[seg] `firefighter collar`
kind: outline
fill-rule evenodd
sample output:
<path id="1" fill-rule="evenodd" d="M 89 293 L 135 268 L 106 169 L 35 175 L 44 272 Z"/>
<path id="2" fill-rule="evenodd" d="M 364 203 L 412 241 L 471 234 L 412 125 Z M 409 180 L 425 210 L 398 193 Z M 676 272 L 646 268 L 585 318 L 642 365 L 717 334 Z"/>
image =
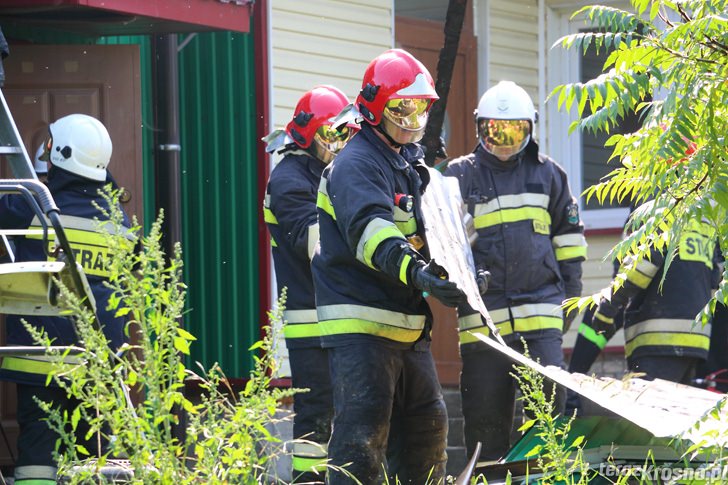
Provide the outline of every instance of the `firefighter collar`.
<path id="1" fill-rule="evenodd" d="M 394 169 L 405 171 L 410 164 L 414 165 L 418 159 L 423 158 L 424 154 L 421 148 L 416 144 L 407 144 L 402 146 L 399 153 L 394 151 L 382 140 L 373 132 L 373 128 L 367 124 L 363 124 L 360 133 L 355 136 L 363 136 L 369 143 L 377 148 L 382 156 L 387 160 Z"/>

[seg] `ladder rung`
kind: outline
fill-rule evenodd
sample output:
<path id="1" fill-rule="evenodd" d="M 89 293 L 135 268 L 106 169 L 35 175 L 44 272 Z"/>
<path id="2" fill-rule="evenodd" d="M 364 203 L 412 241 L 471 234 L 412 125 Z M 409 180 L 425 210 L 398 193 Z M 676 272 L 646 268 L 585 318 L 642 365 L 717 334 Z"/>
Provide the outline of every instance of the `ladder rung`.
<path id="1" fill-rule="evenodd" d="M 0 147 L 0 154 L 22 154 L 23 152 L 21 147 L 3 146 L 5 147 Z"/>

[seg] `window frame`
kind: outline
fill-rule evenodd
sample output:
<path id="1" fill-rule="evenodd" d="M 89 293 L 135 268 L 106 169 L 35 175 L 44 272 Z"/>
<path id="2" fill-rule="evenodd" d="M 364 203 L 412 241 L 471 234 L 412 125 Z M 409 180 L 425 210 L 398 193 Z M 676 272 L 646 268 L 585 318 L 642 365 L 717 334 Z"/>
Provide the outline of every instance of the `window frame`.
<path id="1" fill-rule="evenodd" d="M 583 187 L 583 143 L 581 134 L 577 132 L 569 133 L 569 126 L 577 117 L 575 112 L 567 113 L 557 108 L 558 99 L 551 99 L 546 103 L 547 127 L 547 143 L 544 151 L 552 156 L 566 171 L 572 193 L 578 198 L 582 219 L 587 230 L 621 229 L 629 214 L 629 208 L 585 209 L 583 192 L 587 187 Z M 580 51 L 572 50 L 565 50 L 559 46 L 551 48 L 562 36 L 577 32 L 586 26 L 584 14 L 574 18 L 570 18 L 574 11 L 587 3 L 581 2 L 566 3 L 547 7 L 547 33 L 547 92 L 550 93 L 556 86 L 580 80 Z M 617 7 L 629 7 L 621 2 L 602 2 Z"/>

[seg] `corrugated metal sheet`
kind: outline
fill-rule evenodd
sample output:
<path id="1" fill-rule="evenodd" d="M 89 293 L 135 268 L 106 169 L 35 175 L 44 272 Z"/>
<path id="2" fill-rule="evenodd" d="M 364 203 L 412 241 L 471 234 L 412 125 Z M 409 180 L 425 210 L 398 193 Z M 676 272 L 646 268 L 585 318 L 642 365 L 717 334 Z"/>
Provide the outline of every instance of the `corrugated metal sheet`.
<path id="1" fill-rule="evenodd" d="M 250 35 L 227 33 L 205 33 L 196 35 L 180 52 L 180 65 L 182 165 L 181 185 L 183 201 L 182 214 L 183 245 L 189 312 L 185 317 L 185 325 L 200 340 L 193 348 L 193 358 L 207 367 L 218 361 L 229 377 L 245 377 L 250 364 L 249 347 L 259 337 L 258 304 L 258 270 L 257 215 L 261 202 L 257 189 L 255 85 L 253 39 Z"/>

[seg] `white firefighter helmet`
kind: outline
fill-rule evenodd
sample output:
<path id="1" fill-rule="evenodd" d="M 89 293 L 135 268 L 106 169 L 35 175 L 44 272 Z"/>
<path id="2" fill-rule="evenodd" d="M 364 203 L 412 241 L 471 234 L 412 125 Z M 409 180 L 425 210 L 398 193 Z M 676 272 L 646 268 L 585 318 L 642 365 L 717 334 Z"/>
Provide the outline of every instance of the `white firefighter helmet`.
<path id="1" fill-rule="evenodd" d="M 535 124 L 537 120 L 537 113 L 530 97 L 525 90 L 511 81 L 502 81 L 486 91 L 481 98 L 475 113 L 477 132 L 480 142 L 487 151 L 503 161 L 507 160 L 522 151 L 529 142 Z"/>
<path id="2" fill-rule="evenodd" d="M 84 114 L 72 114 L 59 119 L 49 126 L 50 138 L 48 146 L 49 154 L 49 161 L 55 166 L 88 179 L 99 181 L 104 181 L 107 175 L 106 170 L 112 154 L 112 143 L 107 130 L 103 124 L 95 118 Z"/>

